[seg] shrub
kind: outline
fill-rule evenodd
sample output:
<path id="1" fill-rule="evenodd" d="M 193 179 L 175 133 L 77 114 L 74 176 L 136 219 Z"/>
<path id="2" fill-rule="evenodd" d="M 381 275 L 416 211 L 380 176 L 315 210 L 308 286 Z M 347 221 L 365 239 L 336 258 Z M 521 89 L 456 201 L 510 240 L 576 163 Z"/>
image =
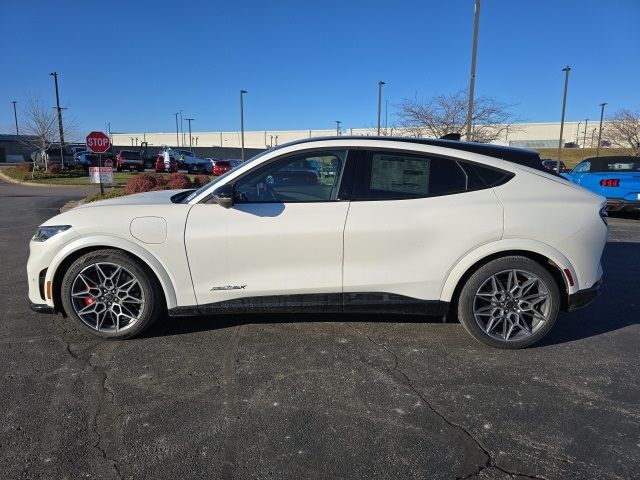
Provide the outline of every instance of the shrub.
<path id="1" fill-rule="evenodd" d="M 127 183 L 125 189 L 125 194 L 131 194 L 145 192 L 150 191 L 157 186 L 157 182 L 155 176 L 141 173 L 132 177 Z"/>
<path id="2" fill-rule="evenodd" d="M 61 170 L 61 166 L 58 164 L 52 164 L 48 166 L 47 171 L 52 174 L 56 175 L 60 174 Z"/>
<path id="3" fill-rule="evenodd" d="M 198 175 L 194 178 L 193 182 L 193 186 L 197 188 L 201 187 L 209 183 L 211 178 L 207 175 Z"/>
<path id="4" fill-rule="evenodd" d="M 156 174 L 152 176 L 155 180 L 156 184 L 157 187 L 161 187 L 158 189 L 165 189 L 163 188 L 167 186 L 168 181 L 168 177 L 166 175 L 160 174 Z"/>
<path id="5" fill-rule="evenodd" d="M 172 173 L 168 175 L 168 180 L 167 185 L 168 189 L 187 189 L 191 187 L 191 181 L 189 177 L 185 174 L 181 173 Z"/>
<path id="6" fill-rule="evenodd" d="M 33 163 L 31 162 L 25 162 L 18 164 L 17 167 L 18 168 L 25 171 L 29 172 L 33 171 L 34 167 Z"/>

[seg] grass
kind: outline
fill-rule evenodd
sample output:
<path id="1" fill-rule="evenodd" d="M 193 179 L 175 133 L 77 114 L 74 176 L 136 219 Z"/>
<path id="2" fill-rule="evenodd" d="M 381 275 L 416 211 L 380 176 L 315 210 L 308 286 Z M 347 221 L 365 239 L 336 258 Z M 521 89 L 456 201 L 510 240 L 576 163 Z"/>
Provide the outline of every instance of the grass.
<path id="1" fill-rule="evenodd" d="M 70 171 L 56 175 L 42 171 L 34 171 L 32 179 L 32 173 L 18 167 L 12 167 L 1 171 L 6 175 L 16 180 L 23 182 L 29 182 L 56 185 L 77 185 L 84 186 L 99 185 L 90 183 L 88 173 L 81 171 Z M 117 187 L 124 187 L 129 179 L 138 174 L 135 172 L 119 172 L 113 171 L 113 181 L 112 186 Z M 197 175 L 188 175 L 192 181 Z"/>
<path id="2" fill-rule="evenodd" d="M 596 148 L 562 148 L 561 160 L 566 164 L 568 168 L 573 168 L 574 166 L 585 158 L 594 157 L 596 156 Z M 602 148 L 600 151 L 600 156 L 628 155 L 632 155 L 631 149 L 615 148 Z M 558 156 L 558 148 L 538 148 L 533 150 L 540 152 L 540 158 L 557 160 Z"/>
<path id="3" fill-rule="evenodd" d="M 96 201 L 107 199 L 120 197 L 125 195 L 125 191 L 124 188 L 112 188 L 102 196 L 99 192 L 87 196 L 85 199 L 85 203 L 90 203 Z"/>

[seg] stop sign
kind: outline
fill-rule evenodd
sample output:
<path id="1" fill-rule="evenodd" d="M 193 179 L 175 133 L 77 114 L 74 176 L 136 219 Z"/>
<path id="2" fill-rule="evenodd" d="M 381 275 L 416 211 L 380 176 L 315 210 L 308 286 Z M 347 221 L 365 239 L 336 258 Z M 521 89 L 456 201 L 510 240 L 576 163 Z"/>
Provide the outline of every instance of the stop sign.
<path id="1" fill-rule="evenodd" d="M 86 144 L 89 150 L 94 153 L 105 153 L 110 147 L 110 142 L 109 138 L 105 133 L 97 131 L 93 131 L 87 135 L 86 140 Z"/>

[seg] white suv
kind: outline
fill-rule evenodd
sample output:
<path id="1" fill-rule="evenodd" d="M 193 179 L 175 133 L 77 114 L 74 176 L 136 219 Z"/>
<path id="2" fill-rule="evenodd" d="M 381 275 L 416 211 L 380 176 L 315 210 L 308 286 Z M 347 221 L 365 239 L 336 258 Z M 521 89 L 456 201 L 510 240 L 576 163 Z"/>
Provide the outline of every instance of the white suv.
<path id="1" fill-rule="evenodd" d="M 571 310 L 585 305 L 598 295 L 602 270 L 599 262 L 607 237 L 605 199 L 551 174 L 514 163 L 536 154 L 530 151 L 455 141 L 350 137 L 298 141 L 264 152 L 196 191 L 156 191 L 92 203 L 56 216 L 40 226 L 30 245 L 28 268 L 30 302 L 35 310 L 67 314 L 85 331 L 107 338 L 134 337 L 165 312 L 172 316 L 237 312 L 355 312 L 400 313 L 457 317 L 473 337 L 495 347 L 520 348 L 540 340 L 552 327 L 560 310 Z"/>

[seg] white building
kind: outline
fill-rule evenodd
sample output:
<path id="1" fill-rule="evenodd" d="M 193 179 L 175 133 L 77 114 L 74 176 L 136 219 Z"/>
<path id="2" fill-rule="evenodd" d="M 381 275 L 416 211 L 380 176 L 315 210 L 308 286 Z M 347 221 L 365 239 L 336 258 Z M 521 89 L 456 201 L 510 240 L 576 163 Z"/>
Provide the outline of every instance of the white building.
<path id="1" fill-rule="evenodd" d="M 557 147 L 560 130 L 560 122 L 528 123 L 516 124 L 505 133 L 504 137 L 493 143 L 530 148 L 550 148 Z M 284 143 L 305 138 L 337 135 L 335 128 L 325 130 L 285 130 L 245 131 L 245 148 L 267 148 Z M 112 133 L 112 143 L 119 146 L 130 145 L 139 145 L 143 140 L 154 146 L 167 145 L 174 147 L 189 147 L 188 132 L 176 134 L 176 132 L 138 132 Z M 588 122 L 585 132 L 585 121 L 580 122 L 565 122 L 563 135 L 565 143 L 575 142 L 582 146 L 591 147 L 597 144 L 599 122 Z M 192 132 L 191 144 L 195 147 L 241 147 L 240 131 L 233 132 Z M 346 128 L 341 131 L 341 135 L 376 135 L 375 129 L 359 128 Z M 388 129 L 386 133 L 390 136 L 394 134 L 393 129 Z"/>

